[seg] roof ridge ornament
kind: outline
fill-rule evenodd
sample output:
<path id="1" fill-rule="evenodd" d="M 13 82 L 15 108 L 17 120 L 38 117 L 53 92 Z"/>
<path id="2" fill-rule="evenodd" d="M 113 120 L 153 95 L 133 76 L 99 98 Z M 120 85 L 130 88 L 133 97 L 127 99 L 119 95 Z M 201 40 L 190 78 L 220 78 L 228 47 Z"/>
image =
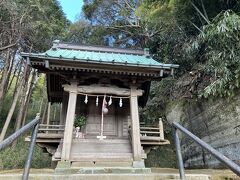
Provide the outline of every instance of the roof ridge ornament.
<path id="1" fill-rule="evenodd" d="M 144 48 L 144 56 L 148 58 L 150 58 L 150 55 L 149 48 Z"/>
<path id="2" fill-rule="evenodd" d="M 59 48 L 60 40 L 54 40 L 53 43 L 52 50 L 57 50 L 58 46 Z"/>

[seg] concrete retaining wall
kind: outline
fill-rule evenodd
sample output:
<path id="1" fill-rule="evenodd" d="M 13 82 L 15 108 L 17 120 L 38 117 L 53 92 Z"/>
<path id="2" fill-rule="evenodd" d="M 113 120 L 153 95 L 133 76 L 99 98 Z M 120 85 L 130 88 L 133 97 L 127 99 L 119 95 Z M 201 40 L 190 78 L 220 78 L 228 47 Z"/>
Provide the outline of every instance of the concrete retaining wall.
<path id="1" fill-rule="evenodd" d="M 179 123 L 206 142 L 211 145 L 223 154 L 238 163 L 240 163 L 240 98 L 240 94 L 232 99 L 218 99 L 214 101 L 209 101 L 199 102 L 195 101 L 187 102 L 188 101 L 174 103 L 168 108 L 168 112 L 166 114 L 168 122 L 179 121 Z M 217 160 L 202 149 L 190 140 L 184 137 L 180 136 L 181 140 L 183 155 L 184 163 L 186 167 L 196 168 L 200 167 L 211 168 L 218 168 L 222 166 Z"/>

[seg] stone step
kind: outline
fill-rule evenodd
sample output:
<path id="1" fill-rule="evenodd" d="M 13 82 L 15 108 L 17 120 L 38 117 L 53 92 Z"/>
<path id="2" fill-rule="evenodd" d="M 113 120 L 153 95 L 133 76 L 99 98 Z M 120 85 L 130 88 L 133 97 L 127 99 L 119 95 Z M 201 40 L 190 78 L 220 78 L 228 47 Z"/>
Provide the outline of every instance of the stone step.
<path id="1" fill-rule="evenodd" d="M 72 153 L 71 156 L 70 155 L 72 161 L 84 161 L 88 160 L 93 161 L 99 160 L 97 161 L 110 161 L 115 159 L 119 159 L 120 161 L 126 159 L 132 159 L 132 153 Z"/>
<path id="2" fill-rule="evenodd" d="M 107 161 L 100 160 L 99 162 L 98 160 L 92 161 L 89 160 L 85 161 L 72 162 L 71 167 L 75 168 L 84 167 L 132 167 L 133 161 L 130 159 L 123 159 L 122 161 L 117 159 L 112 159 L 114 160 L 107 159 Z"/>
<path id="3" fill-rule="evenodd" d="M 124 180 L 171 180 L 175 180 L 173 179 L 179 180 L 179 174 L 165 173 L 151 174 L 153 173 L 147 174 L 132 174 L 128 173 L 124 174 L 64 174 L 60 175 L 56 174 L 52 173 L 54 174 L 30 174 L 29 176 L 29 180 L 56 180 L 78 180 L 76 179 L 83 180 Z M 187 174 L 186 176 L 186 180 L 209 180 L 210 176 L 209 175 L 199 174 Z M 0 174 L 0 179 L 3 180 L 21 180 L 22 178 L 22 174 Z"/>
<path id="4" fill-rule="evenodd" d="M 79 174 L 75 173 L 69 174 L 56 174 L 54 169 L 35 169 L 31 168 L 30 173 L 29 180 L 66 180 L 64 179 L 72 180 L 78 180 L 76 179 L 83 180 L 124 180 L 156 180 L 175 179 L 179 179 L 178 169 L 166 168 L 151 168 L 151 173 L 110 173 L 108 170 L 108 173 L 90 174 Z M 212 180 L 229 179 L 236 180 L 240 179 L 238 176 L 229 170 L 225 169 L 218 170 L 216 169 L 191 169 L 185 171 L 186 175 L 186 180 Z M 0 170 L 0 180 L 21 180 L 22 178 L 23 169 L 10 169 L 6 170 Z M 94 169 L 92 168 L 85 168 L 88 169 Z"/>
<path id="5" fill-rule="evenodd" d="M 80 167 L 73 168 L 75 167 L 68 168 L 64 168 L 58 167 L 55 169 L 55 173 L 60 174 L 124 174 L 128 173 L 135 174 L 147 174 L 151 173 L 151 169 L 149 168 L 141 168 L 123 167 L 86 167 L 78 168 Z"/>

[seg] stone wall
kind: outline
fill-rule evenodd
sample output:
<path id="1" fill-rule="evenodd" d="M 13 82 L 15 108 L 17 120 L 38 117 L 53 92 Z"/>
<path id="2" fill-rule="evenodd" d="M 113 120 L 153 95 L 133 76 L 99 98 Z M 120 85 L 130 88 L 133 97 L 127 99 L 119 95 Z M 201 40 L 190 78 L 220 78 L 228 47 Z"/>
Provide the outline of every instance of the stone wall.
<path id="1" fill-rule="evenodd" d="M 220 152 L 236 162 L 240 164 L 240 94 L 232 99 L 223 99 L 211 100 L 200 102 L 192 100 L 190 101 L 186 101 L 172 102 L 167 109 L 166 116 L 169 122 L 177 121 L 186 128 L 199 137 L 204 141 L 208 143 L 215 148 Z M 181 138 L 181 144 L 183 156 L 185 167 L 197 168 L 201 167 L 210 168 L 218 168 L 222 166 L 214 157 L 210 155 L 190 140 L 179 133 Z"/>

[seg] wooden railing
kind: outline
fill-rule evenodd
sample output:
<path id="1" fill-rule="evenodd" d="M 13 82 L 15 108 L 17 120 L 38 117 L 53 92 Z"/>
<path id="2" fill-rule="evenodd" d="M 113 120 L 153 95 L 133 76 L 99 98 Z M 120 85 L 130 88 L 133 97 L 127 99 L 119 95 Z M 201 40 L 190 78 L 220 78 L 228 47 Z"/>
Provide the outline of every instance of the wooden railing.
<path id="1" fill-rule="evenodd" d="M 39 128 L 39 132 L 38 130 L 39 134 L 40 132 L 45 133 L 63 133 L 64 131 L 64 127 L 66 126 L 62 125 L 54 125 L 40 124 Z"/>
<path id="2" fill-rule="evenodd" d="M 140 136 L 141 144 L 144 145 L 154 145 L 152 146 L 159 145 L 163 145 L 170 144 L 170 142 L 164 138 L 164 131 L 162 119 L 160 118 L 159 117 L 159 122 L 157 126 L 151 126 L 153 127 L 142 125 L 144 124 L 140 123 Z M 38 132 L 38 140 L 41 138 L 47 139 L 51 139 L 49 142 L 52 142 L 52 138 L 53 139 L 56 138 L 60 140 L 62 137 L 65 129 L 63 128 L 66 126 L 62 125 L 56 125 L 40 124 L 40 126 Z M 130 133 L 129 133 L 130 135 L 132 134 Z"/>
<path id="3" fill-rule="evenodd" d="M 37 134 L 37 138 L 36 142 L 39 143 L 59 143 L 63 137 L 64 133 L 64 125 L 55 125 L 39 124 L 39 126 Z M 30 142 L 31 136 L 27 136 L 25 139 L 25 141 Z"/>
<path id="4" fill-rule="evenodd" d="M 157 128 L 156 126 L 154 127 L 145 126 L 141 124 L 140 127 L 140 136 L 141 144 L 144 145 L 161 145 L 170 144 L 170 142 L 168 140 L 164 139 L 164 134 L 163 123 L 161 118 L 159 118 L 159 122 Z"/>

